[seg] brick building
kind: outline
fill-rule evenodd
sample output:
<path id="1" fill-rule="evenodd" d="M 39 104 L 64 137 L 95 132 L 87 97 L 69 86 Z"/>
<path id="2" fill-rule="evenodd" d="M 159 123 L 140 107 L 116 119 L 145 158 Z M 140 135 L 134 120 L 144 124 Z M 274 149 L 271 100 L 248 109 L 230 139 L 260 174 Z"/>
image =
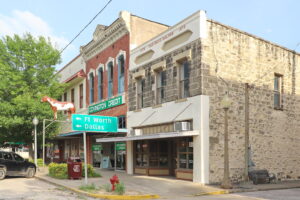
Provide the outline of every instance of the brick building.
<path id="1" fill-rule="evenodd" d="M 173 175 L 180 179 L 186 179 L 201 183 L 218 183 L 222 181 L 224 169 L 224 111 L 220 102 L 227 93 L 232 102 L 228 112 L 229 120 L 229 155 L 231 180 L 241 181 L 249 169 L 266 169 L 285 179 L 296 179 L 300 177 L 300 156 L 299 149 L 300 107 L 299 54 L 293 51 L 260 38 L 212 20 L 208 20 L 204 11 L 199 11 L 131 51 L 128 86 L 128 137 L 104 138 L 98 141 L 105 142 L 127 141 L 127 173 L 154 175 Z"/>
<path id="2" fill-rule="evenodd" d="M 104 168 L 112 168 L 124 170 L 126 166 L 126 143 L 103 143 L 97 142 L 97 138 L 107 137 L 126 136 L 127 132 L 127 101 L 128 79 L 128 73 L 130 49 L 139 45 L 160 33 L 168 28 L 167 26 L 135 16 L 125 11 L 121 11 L 118 19 L 108 26 L 98 25 L 93 35 L 93 40 L 81 48 L 81 53 L 85 61 L 87 77 L 86 82 L 86 98 L 88 114 L 118 117 L 118 133 L 87 133 L 88 162 L 94 164 L 94 166 Z"/>

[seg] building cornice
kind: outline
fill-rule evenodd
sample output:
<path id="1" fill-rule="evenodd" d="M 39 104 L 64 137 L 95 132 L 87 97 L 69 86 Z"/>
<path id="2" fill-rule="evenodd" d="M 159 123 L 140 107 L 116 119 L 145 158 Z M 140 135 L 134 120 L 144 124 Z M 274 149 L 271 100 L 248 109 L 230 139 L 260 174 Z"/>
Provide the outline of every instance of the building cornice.
<path id="1" fill-rule="evenodd" d="M 81 47 L 81 54 L 82 54 L 85 61 L 87 61 L 111 45 L 123 36 L 128 33 L 129 33 L 128 27 L 126 24 L 125 20 L 121 19 L 123 18 L 118 18 L 113 24 L 109 26 L 103 31 L 98 31 L 94 33 L 100 35 L 94 35 L 94 39 L 89 43 L 85 46 Z"/>

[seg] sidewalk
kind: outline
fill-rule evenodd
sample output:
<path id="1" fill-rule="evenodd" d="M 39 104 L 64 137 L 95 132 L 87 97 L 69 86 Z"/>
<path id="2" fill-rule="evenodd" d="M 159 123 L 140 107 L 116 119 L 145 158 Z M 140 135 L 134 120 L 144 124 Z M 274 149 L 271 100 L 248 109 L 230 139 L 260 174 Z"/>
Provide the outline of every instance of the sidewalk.
<path id="1" fill-rule="evenodd" d="M 78 180 L 65 180 L 55 179 L 47 176 L 48 173 L 47 168 L 41 169 L 35 174 L 38 179 L 63 187 L 78 193 L 102 199 L 161 199 L 180 199 L 180 197 L 192 197 L 206 195 L 212 195 L 241 192 L 247 192 L 263 190 L 288 189 L 291 188 L 300 188 L 300 180 L 280 182 L 275 184 L 264 184 L 254 185 L 250 182 L 237 185 L 232 190 L 223 190 L 217 185 L 206 186 L 188 181 L 179 180 L 172 177 L 155 177 L 151 176 L 129 175 L 124 172 L 119 172 L 95 169 L 103 176 L 99 178 L 88 178 L 88 184 L 94 183 L 98 187 L 110 183 L 109 180 L 115 173 L 119 178 L 121 182 L 123 182 L 130 195 L 121 196 L 115 195 L 95 195 L 91 193 L 87 193 L 79 190 L 80 186 L 84 185 L 84 179 Z"/>

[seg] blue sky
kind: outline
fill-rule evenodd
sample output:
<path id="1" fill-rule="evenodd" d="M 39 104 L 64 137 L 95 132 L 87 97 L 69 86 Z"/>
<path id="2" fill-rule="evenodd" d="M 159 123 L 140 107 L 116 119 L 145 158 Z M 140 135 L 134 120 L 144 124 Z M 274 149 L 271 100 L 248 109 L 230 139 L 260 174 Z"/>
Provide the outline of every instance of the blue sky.
<path id="1" fill-rule="evenodd" d="M 62 54 L 62 63 L 56 67 L 59 69 L 75 57 L 79 52 L 79 47 L 89 42 L 97 24 L 101 24 L 108 25 L 116 19 L 121 10 L 126 10 L 136 15 L 168 25 L 173 25 L 196 11 L 201 9 L 207 11 L 207 17 L 209 18 L 258 36 L 288 48 L 300 52 L 300 14 L 299 10 L 300 6 L 300 1 L 296 0 L 112 0 L 108 7 L 93 22 Z M 49 37 L 56 43 L 59 48 L 63 48 L 100 10 L 109 0 L 10 0 L 1 2 L 0 13 L 0 36 L 6 35 L 19 34 L 26 32 L 30 32 L 34 35 L 43 35 Z"/>

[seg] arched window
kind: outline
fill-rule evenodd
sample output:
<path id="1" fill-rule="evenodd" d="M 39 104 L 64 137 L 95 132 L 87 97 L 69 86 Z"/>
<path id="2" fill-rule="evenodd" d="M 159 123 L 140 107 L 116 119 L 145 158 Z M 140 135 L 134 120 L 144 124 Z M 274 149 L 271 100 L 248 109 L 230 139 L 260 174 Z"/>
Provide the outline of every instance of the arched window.
<path id="1" fill-rule="evenodd" d="M 108 73 L 107 72 L 108 76 L 108 98 L 111 98 L 113 95 L 113 62 L 109 62 L 108 65 L 107 69 Z"/>
<path id="2" fill-rule="evenodd" d="M 103 68 L 99 68 L 98 71 L 98 100 L 102 100 L 103 98 Z"/>
<path id="3" fill-rule="evenodd" d="M 123 93 L 124 91 L 124 84 L 125 86 L 124 80 L 125 68 L 125 64 L 124 55 L 120 55 L 118 58 L 118 93 Z"/>
<path id="4" fill-rule="evenodd" d="M 89 94 L 90 92 L 89 96 L 90 104 L 94 103 L 94 75 L 95 74 L 91 73 L 89 75 Z"/>

